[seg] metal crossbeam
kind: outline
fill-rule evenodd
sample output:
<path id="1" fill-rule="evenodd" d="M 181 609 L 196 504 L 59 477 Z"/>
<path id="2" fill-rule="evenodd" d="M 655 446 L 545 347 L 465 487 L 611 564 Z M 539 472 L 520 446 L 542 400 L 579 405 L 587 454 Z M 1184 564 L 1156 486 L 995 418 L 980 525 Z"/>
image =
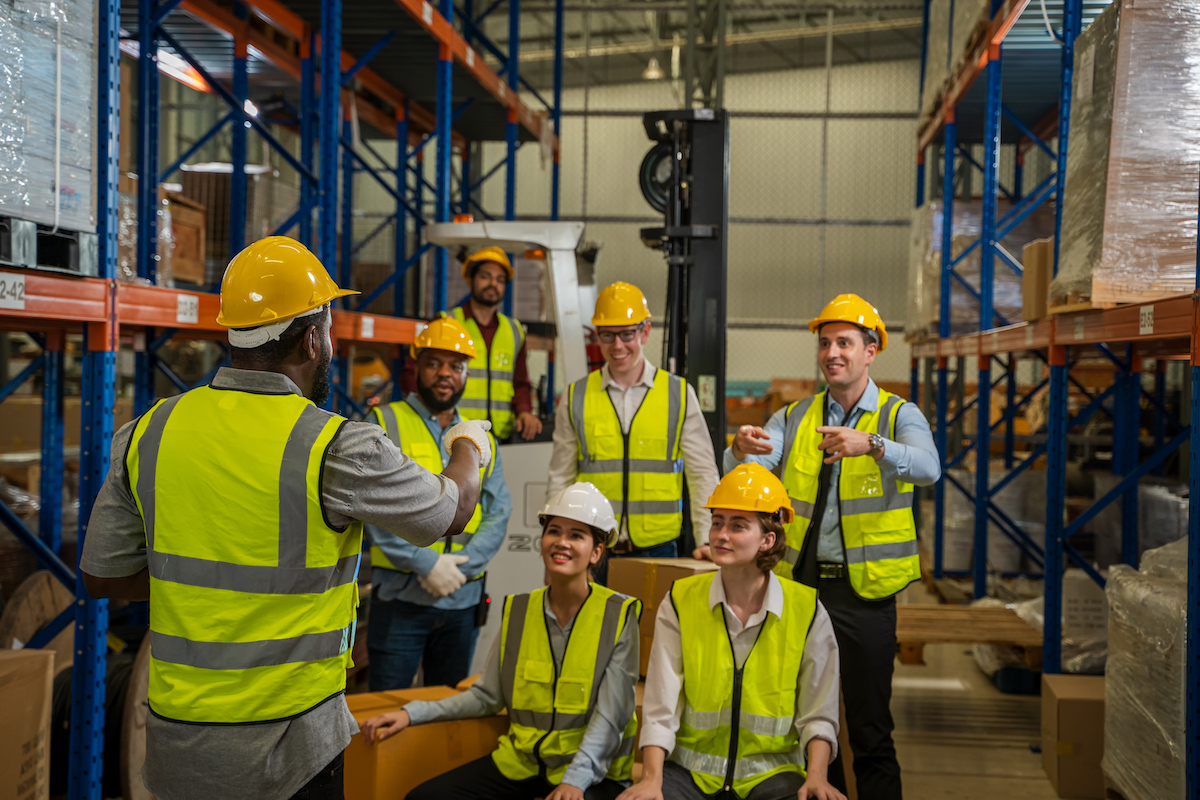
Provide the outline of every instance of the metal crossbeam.
<path id="1" fill-rule="evenodd" d="M 52 573 L 54 577 L 70 589 L 74 589 L 76 582 L 75 573 L 45 544 L 25 524 L 6 504 L 0 501 L 0 523 L 7 527 L 19 541 L 32 551 L 40 566 Z"/>
<path id="2" fill-rule="evenodd" d="M 225 127 L 234 117 L 234 112 L 230 110 L 202 136 L 198 139 L 165 170 L 159 174 L 159 182 L 165 182 L 171 175 L 185 164 L 205 145 Z"/>
<path id="3" fill-rule="evenodd" d="M 364 68 L 393 40 L 397 31 L 393 29 L 388 31 L 367 50 L 351 67 L 342 74 L 341 86 L 345 88 L 350 84 L 359 72 Z"/>
<path id="4" fill-rule="evenodd" d="M 42 368 L 45 360 L 44 353 L 39 355 L 28 364 L 21 372 L 2 387 L 0 387 L 0 402 L 2 402 L 34 374 Z"/>
<path id="5" fill-rule="evenodd" d="M 1002 104 L 1001 109 L 1004 116 L 1007 117 L 1022 134 L 1045 152 L 1048 157 L 1053 160 L 1057 158 L 1056 153 L 1050 149 L 1048 145 L 1010 110 L 1006 105 Z"/>
<path id="6" fill-rule="evenodd" d="M 433 245 L 426 243 L 419 248 L 409 259 L 361 300 L 356 310 L 361 311 L 371 304 L 399 279 L 412 266 L 418 262 L 423 255 L 431 249 Z"/>

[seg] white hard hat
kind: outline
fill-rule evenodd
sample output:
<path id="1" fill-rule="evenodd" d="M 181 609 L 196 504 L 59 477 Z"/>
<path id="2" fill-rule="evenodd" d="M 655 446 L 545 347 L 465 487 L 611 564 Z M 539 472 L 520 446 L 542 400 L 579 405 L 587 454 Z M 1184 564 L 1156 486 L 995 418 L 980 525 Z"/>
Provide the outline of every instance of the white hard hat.
<path id="1" fill-rule="evenodd" d="M 601 491 L 590 482 L 577 482 L 558 492 L 549 499 L 538 515 L 539 522 L 544 526 L 551 517 L 562 517 L 583 523 L 607 533 L 605 543 L 606 547 L 611 547 L 617 542 L 618 532 L 616 520 L 611 504 Z"/>

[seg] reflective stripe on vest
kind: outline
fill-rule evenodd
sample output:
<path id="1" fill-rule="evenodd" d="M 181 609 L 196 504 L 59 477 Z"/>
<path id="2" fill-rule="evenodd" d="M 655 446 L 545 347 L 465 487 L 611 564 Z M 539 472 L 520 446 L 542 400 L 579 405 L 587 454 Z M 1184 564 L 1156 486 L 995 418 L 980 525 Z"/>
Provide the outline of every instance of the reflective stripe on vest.
<path id="1" fill-rule="evenodd" d="M 496 314 L 498 325 L 489 348 L 475 320 L 466 316 L 463 306 L 453 308 L 453 316 L 466 327 L 475 344 L 477 356 L 469 362 L 469 375 L 464 393 L 458 404 L 458 410 L 465 419 L 487 419 L 492 422 L 494 435 L 501 440 L 508 439 L 512 432 L 515 418 L 512 403 L 515 392 L 513 381 L 516 359 L 525 341 L 525 331 L 518 321 L 500 313 Z"/>
<path id="2" fill-rule="evenodd" d="M 720 579 L 717 571 L 674 581 L 669 596 L 678 616 L 683 658 L 683 708 L 675 747 L 669 758 L 689 770 L 700 791 L 708 795 L 729 787 L 743 798 L 762 781 L 779 772 L 804 772 L 805 760 L 794 724 L 797 685 L 805 641 L 816 611 L 816 589 L 790 581 L 781 581 L 785 603 L 781 618 L 768 613 L 740 672 L 736 666 L 723 606 L 710 607 L 709 598 L 713 580 Z M 732 770 L 729 761 L 731 748 L 736 756 Z"/>
<path id="3" fill-rule="evenodd" d="M 917 537 L 912 511 L 913 485 L 902 481 L 885 480 L 877 462 L 870 455 L 842 459 L 838 486 L 840 527 L 850 582 L 857 594 L 869 600 L 889 597 L 920 577 Z M 823 437 L 815 431 L 822 423 L 826 393 L 822 393 L 788 407 L 782 479 L 796 516 L 786 528 L 787 552 L 775 570 L 782 576 L 790 578 L 811 522 L 820 511 L 815 508 L 823 453 L 816 448 Z M 856 430 L 876 433 L 891 441 L 902 401 L 901 397 L 879 389 L 878 411 L 861 413 L 854 426 Z"/>
<path id="4" fill-rule="evenodd" d="M 296 717 L 344 689 L 358 601 L 356 580 L 363 528 L 357 523 L 340 532 L 326 522 L 320 495 L 321 463 L 344 418 L 323 411 L 299 395 L 265 395 L 203 387 L 159 402 L 136 422 L 126 457 L 130 485 L 145 526 L 151 595 L 149 705 L 156 715 L 179 721 L 220 724 L 268 721 Z"/>
<path id="5" fill-rule="evenodd" d="M 443 470 L 442 447 L 434 438 L 425 422 L 417 411 L 406 401 L 398 401 L 374 408 L 375 421 L 383 427 L 391 441 L 417 463 L 434 474 L 441 474 Z M 477 502 L 473 515 L 462 532 L 452 537 L 444 537 L 428 547 L 440 553 L 457 552 L 466 546 L 480 526 L 482 518 L 482 504 Z M 373 544 L 370 553 L 372 567 L 410 573 L 409 569 L 399 569 L 390 560 L 381 548 Z M 480 471 L 481 484 L 487 480 L 492 471 L 494 461 Z M 496 446 L 495 439 L 489 431 L 489 436 L 494 453 Z M 482 571 L 469 580 L 481 579 L 486 572 Z"/>
<path id="6" fill-rule="evenodd" d="M 686 386 L 683 379 L 660 369 L 656 371 L 653 388 L 648 389 L 625 434 L 608 390 L 602 387 L 602 374 L 598 370 L 569 386 L 567 399 L 578 447 L 577 471 L 581 479 L 591 481 L 616 506 L 618 522 L 628 513 L 628 533 L 635 546 L 643 548 L 671 541 L 678 537 L 682 523 L 683 470 L 681 439 L 686 409 Z"/>
<path id="7" fill-rule="evenodd" d="M 635 626 L 641 611 L 641 602 L 593 583 L 589 595 L 575 617 L 561 664 L 556 664 L 550 644 L 544 608 L 546 588 L 506 598 L 501 626 L 500 674 L 502 695 L 510 718 L 509 732 L 502 736 L 492 758 L 500 771 L 511 780 L 524 780 L 538 775 L 544 768 L 547 781 L 557 785 L 578 750 L 595 707 L 605 671 L 626 624 L 630 608 L 636 608 Z M 618 752 L 613 754 L 606 777 L 618 781 L 631 779 L 637 720 L 634 714 L 626 725 Z"/>

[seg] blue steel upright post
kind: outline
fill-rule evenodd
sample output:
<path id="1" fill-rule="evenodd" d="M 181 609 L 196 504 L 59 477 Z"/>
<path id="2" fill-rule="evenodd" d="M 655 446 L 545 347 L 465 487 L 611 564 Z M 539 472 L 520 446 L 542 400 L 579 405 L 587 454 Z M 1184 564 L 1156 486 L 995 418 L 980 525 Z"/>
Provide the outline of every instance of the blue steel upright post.
<path id="1" fill-rule="evenodd" d="M 393 316 L 406 317 L 406 264 L 408 259 L 407 246 L 407 212 L 405 203 L 408 199 L 408 147 L 410 102 L 406 97 L 403 107 L 396 111 L 396 130 L 397 150 L 394 174 L 397 192 L 400 198 L 397 202 L 394 224 L 394 268 L 398 273 L 393 284 Z M 392 367 L 392 401 L 403 400 L 401 377 L 406 355 L 403 347 L 395 347 Z"/>
<path id="2" fill-rule="evenodd" d="M 1125 350 L 1125 364 L 1128 369 L 1122 369 L 1118 374 L 1122 375 L 1120 412 L 1114 432 L 1121 440 L 1116 449 L 1121 454 L 1119 474 L 1125 476 L 1137 469 L 1140 461 L 1139 444 L 1140 422 L 1141 368 L 1135 346 L 1127 344 Z M 1121 498 L 1122 562 L 1137 568 L 1139 559 L 1138 546 L 1138 489 L 1135 483 Z"/>
<path id="3" fill-rule="evenodd" d="M 450 222 L 451 188 L 451 160 L 452 142 L 451 129 L 452 101 L 453 54 L 447 45 L 439 45 L 436 81 L 435 134 L 437 139 L 436 143 L 435 184 L 436 200 L 435 221 L 441 223 Z M 433 313 L 447 310 L 448 251 L 443 247 L 437 247 L 434 252 L 433 289 Z M 439 12 L 448 20 L 453 20 L 453 0 L 439 0 Z"/>
<path id="4" fill-rule="evenodd" d="M 108 606 L 107 600 L 91 600 L 83 583 L 76 558 L 74 657 L 72 686 L 68 800 L 100 800 L 103 758 Z M 119 132 L 120 28 L 120 0 L 99 0 L 97 18 L 97 122 L 96 195 L 99 277 L 113 282 L 116 277 Z M 116 391 L 116 351 L 115 318 L 106 325 L 90 326 L 85 335 L 82 363 L 78 553 L 82 555 L 92 506 L 107 473 Z M 143 171 L 143 177 L 157 174 Z"/>
<path id="5" fill-rule="evenodd" d="M 984 152 L 980 253 L 980 331 L 993 328 L 993 273 L 995 252 L 996 211 L 1000 149 L 1001 97 L 1001 52 L 1000 45 L 989 43 L 990 52 L 987 67 L 983 146 Z M 990 357 L 980 356 L 978 360 L 975 515 L 973 566 L 974 598 L 981 598 L 987 595 L 987 560 L 989 484 L 991 390 Z M 993 17 L 1000 6 L 999 0 L 992 0 Z"/>
<path id="6" fill-rule="evenodd" d="M 1057 275 L 1059 263 L 1068 147 L 1070 114 L 1072 101 L 1073 62 L 1075 41 L 1082 29 L 1082 0 L 1064 0 L 1061 57 L 1061 78 L 1059 106 L 1057 161 L 1055 178 L 1056 182 L 1055 202 L 1056 208 L 1054 247 L 1053 274 Z"/>
<path id="7" fill-rule="evenodd" d="M 945 114 L 945 123 L 943 131 L 943 163 L 941 263 L 939 292 L 939 339 L 946 339 L 950 336 L 951 283 L 951 250 L 953 229 L 954 175 L 956 143 L 956 117 L 954 108 L 947 108 Z M 939 354 L 937 358 L 937 386 L 936 443 L 943 467 L 947 462 L 948 358 Z M 945 478 L 935 483 L 934 554 L 934 575 L 938 580 L 944 577 Z"/>
<path id="8" fill-rule="evenodd" d="M 505 220 L 515 220 L 518 136 L 519 130 L 517 108 L 514 106 L 507 109 L 506 142 Z M 519 96 L 519 49 L 520 27 L 520 0 L 508 0 L 509 27 L 508 34 L 508 54 L 506 79 L 514 102 Z M 506 315 L 512 315 L 514 293 L 511 289 L 505 292 L 503 302 L 503 310 Z"/>
<path id="9" fill-rule="evenodd" d="M 247 130 L 249 123 L 244 121 L 245 105 L 248 99 L 248 69 L 247 58 L 248 8 L 242 0 L 233 0 L 233 10 L 239 26 L 234 36 L 234 52 L 232 93 L 238 107 L 233 110 L 231 133 L 231 159 L 230 202 L 229 253 L 230 257 L 240 252 L 246 245 L 247 182 L 245 169 L 247 154 Z"/>
<path id="10" fill-rule="evenodd" d="M 61 541 L 64 425 L 63 418 L 64 409 L 63 396 L 64 370 L 63 354 L 65 338 L 62 332 L 46 332 L 43 354 L 43 373 L 41 450 L 39 535 L 43 543 L 56 553 L 61 549 Z"/>
<path id="11" fill-rule="evenodd" d="M 319 144 L 319 218 L 317 255 L 329 271 L 336 263 L 337 247 L 338 164 L 337 159 L 340 127 L 339 96 L 341 81 L 340 55 L 341 51 L 341 0 L 322 0 L 321 9 L 320 70 L 319 103 L 320 109 L 318 138 Z"/>
<path id="12" fill-rule="evenodd" d="M 563 70 L 564 28 L 564 0 L 555 0 L 555 22 L 553 72 L 553 108 L 550 112 L 557 144 L 553 153 L 550 220 L 559 220 L 560 192 L 560 148 Z"/>
<path id="13" fill-rule="evenodd" d="M 1185 797 L 1194 798 L 1200 796 L 1200 350 L 1195 334 L 1191 341 L 1190 377 L 1191 387 L 1189 462 L 1188 575 L 1187 582 L 1185 692 Z M 1197 241 L 1196 290 L 1200 292 L 1200 239 Z M 1193 331 L 1200 321 L 1193 320 Z M 1193 314 L 1198 313 L 1194 301 Z"/>
<path id="14" fill-rule="evenodd" d="M 315 163 L 316 125 L 320 114 L 316 110 L 316 81 L 313 57 L 316 46 L 316 34 L 310 30 L 300 43 L 301 67 L 301 101 L 299 110 L 300 120 L 300 160 L 305 167 L 312 171 Z M 313 249 L 313 216 L 310 205 L 315 191 L 319 191 L 309 181 L 301 179 L 300 184 L 300 200 L 303 207 L 310 207 L 309 213 L 304 214 L 299 224 L 299 239 L 308 249 Z"/>
<path id="15" fill-rule="evenodd" d="M 1044 611 L 1043 672 L 1050 674 L 1061 673 L 1062 599 L 1063 572 L 1065 564 L 1063 530 L 1065 498 L 1067 415 L 1068 350 L 1065 346 L 1051 345 L 1049 353 L 1049 397 L 1047 431 L 1047 500 L 1045 530 L 1044 567 L 1045 606 Z"/>
<path id="16" fill-rule="evenodd" d="M 136 241 L 136 268 L 138 277 L 152 283 L 157 283 L 157 265 L 158 203 L 157 188 L 159 135 L 160 87 L 158 71 L 158 46 L 157 27 L 153 21 L 158 13 L 158 0 L 139 0 L 138 117 L 138 182 L 136 192 L 137 218 L 139 222 Z M 143 414 L 154 402 L 155 355 L 149 343 L 156 337 L 154 329 L 145 329 L 143 333 L 145 345 L 136 349 L 134 377 L 134 413 Z"/>
<path id="17" fill-rule="evenodd" d="M 352 280 L 353 237 L 354 184 L 355 162 L 350 148 L 345 145 L 342 149 L 340 214 L 340 253 L 337 271 L 339 285 L 345 288 L 350 287 Z M 344 118 L 342 124 L 342 137 L 348 143 L 353 143 L 353 126 L 348 107 L 344 112 Z M 351 308 L 350 297 L 341 298 L 340 304 L 344 308 Z"/>

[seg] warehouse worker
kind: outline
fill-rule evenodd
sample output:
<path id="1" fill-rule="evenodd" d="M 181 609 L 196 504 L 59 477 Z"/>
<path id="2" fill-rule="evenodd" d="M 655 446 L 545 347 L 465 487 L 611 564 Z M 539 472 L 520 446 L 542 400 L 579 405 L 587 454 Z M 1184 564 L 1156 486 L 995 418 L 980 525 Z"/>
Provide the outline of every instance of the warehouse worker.
<path id="1" fill-rule="evenodd" d="M 642 354 L 650 334 L 650 312 L 643 293 L 630 283 L 616 282 L 600 292 L 592 319 L 605 365 L 572 384 L 558 407 L 547 491 L 552 495 L 577 479 L 590 480 L 616 504 L 621 535 L 612 553 L 616 556 L 675 557 L 683 518 L 683 480 L 686 472 L 691 503 L 693 534 L 697 545 L 707 544 L 710 516 L 703 504 L 719 481 L 713 446 L 695 392 L 682 378 L 655 367 Z"/>
<path id="2" fill-rule="evenodd" d="M 87 590 L 93 597 L 151 601 L 149 703 L 143 780 L 158 798 L 342 798 L 342 751 L 357 728 L 343 696 L 355 628 L 363 522 L 405 537 L 420 547 L 463 531 L 478 503 L 480 471 L 490 463 L 487 422 L 463 422 L 442 439 L 452 455 L 441 475 L 434 475 L 397 449 L 377 425 L 350 422 L 318 407 L 329 395 L 331 300 L 354 293 L 337 287 L 316 257 L 294 239 L 269 237 L 247 247 L 232 260 L 222 280 L 219 323 L 229 328 L 231 367 L 219 369 L 211 384 L 161 401 L 114 436 L 111 469 L 92 510 L 80 565 Z"/>
<path id="3" fill-rule="evenodd" d="M 490 716 L 506 708 L 510 723 L 495 752 L 423 783 L 407 795 L 408 800 L 535 800 L 612 800 L 628 785 L 632 774 L 634 737 L 637 731 L 635 687 L 639 678 L 638 601 L 589 582 L 590 575 L 618 534 L 611 504 L 592 484 L 581 481 L 558 492 L 543 507 L 538 517 L 543 529 L 540 546 L 549 586 L 506 598 L 500 635 L 495 639 L 480 680 L 464 693 L 433 702 L 411 702 L 403 709 L 366 720 L 362 729 L 368 742 L 378 742 L 413 724 Z"/>
<path id="4" fill-rule="evenodd" d="M 821 600 L 831 616 L 839 644 L 847 725 L 860 798 L 891 800 L 901 798 L 901 777 L 892 739 L 891 686 L 896 640 L 895 594 L 920 576 L 916 530 L 912 513 L 913 485 L 932 485 L 940 476 L 940 464 L 928 423 L 917 406 L 879 388 L 868 375 L 869 366 L 888 343 L 886 327 L 876 309 L 855 294 L 841 294 L 808 324 L 818 336 L 818 363 L 829 387 L 814 397 L 794 403 L 774 414 L 765 427 L 742 426 L 724 457 L 726 471 L 747 460 L 780 469 L 796 515 L 787 527 L 788 553 L 776 571 L 819 588 Z M 829 769 L 833 784 L 846 790 L 840 759 Z"/>
<path id="5" fill-rule="evenodd" d="M 492 422 L 494 435 L 501 441 L 508 440 L 514 430 L 528 441 L 542 431 L 542 422 L 532 411 L 531 387 L 526 364 L 525 331 L 520 322 L 498 311 L 515 272 L 506 253 L 498 247 L 487 247 L 464 259 L 462 273 L 470 289 L 469 297 L 462 305 L 453 309 L 452 315 L 467 327 L 477 351 L 470 363 L 470 377 L 458 410 L 465 419 L 487 419 Z M 416 390 L 415 371 L 411 365 L 406 365 L 403 386 L 406 393 Z"/>
<path id="6" fill-rule="evenodd" d="M 370 656 L 369 685 L 372 692 L 409 688 L 420 665 L 424 664 L 424 685 L 455 685 L 468 676 L 482 615 L 486 607 L 486 566 L 502 545 L 512 507 L 498 452 L 494 450 L 493 462 L 480 471 L 482 489 L 477 507 L 463 532 L 424 548 L 368 526 L 374 579 L 367 644 Z M 466 328 L 454 318 L 436 318 L 418 335 L 410 348 L 417 374 L 417 389 L 404 400 L 375 409 L 375 418 L 394 444 L 432 473 L 440 473 L 448 462 L 440 443 L 446 430 L 463 421 L 457 408 L 467 383 L 468 361 L 478 353 Z"/>
<path id="7" fill-rule="evenodd" d="M 812 587 L 778 577 L 771 571 L 786 551 L 784 527 L 794 516 L 784 485 L 759 464 L 746 464 L 727 473 L 706 503 L 713 515 L 709 539 L 712 557 L 720 570 L 676 580 L 657 613 L 643 702 L 645 720 L 639 741 L 643 754 L 643 779 L 620 800 L 703 800 L 714 797 L 748 800 L 846 800 L 827 780 L 826 768 L 838 742 L 838 650 L 830 620 Z"/>

